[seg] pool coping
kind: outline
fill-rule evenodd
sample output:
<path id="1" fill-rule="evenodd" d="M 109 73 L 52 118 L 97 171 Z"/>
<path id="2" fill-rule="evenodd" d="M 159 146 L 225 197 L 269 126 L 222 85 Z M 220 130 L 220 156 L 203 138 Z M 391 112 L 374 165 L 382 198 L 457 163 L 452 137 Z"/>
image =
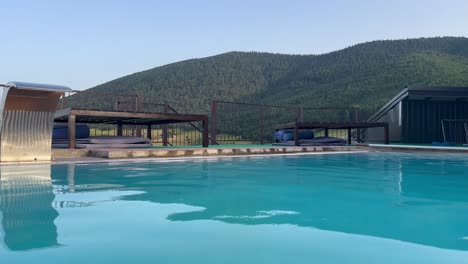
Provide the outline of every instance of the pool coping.
<path id="1" fill-rule="evenodd" d="M 292 153 L 283 153 L 274 155 L 268 154 L 262 154 L 240 155 L 227 155 L 205 156 L 187 156 L 175 157 L 153 158 L 136 158 L 110 159 L 100 158 L 93 160 L 77 160 L 73 161 L 67 160 L 59 160 L 51 161 L 52 164 L 80 164 L 103 163 L 117 163 L 128 162 L 132 163 L 145 162 L 152 162 L 159 163 L 180 161 L 207 160 L 227 159 L 236 158 L 258 158 L 267 157 L 290 156 L 305 156 L 322 155 L 345 154 L 351 154 L 366 153 L 370 151 L 360 150 L 362 151 L 340 151 L 318 152 Z"/>
<path id="2" fill-rule="evenodd" d="M 393 152 L 391 151 L 404 152 L 418 152 L 441 153 L 468 153 L 468 148 L 466 147 L 457 147 L 435 146 L 426 146 L 404 145 L 398 145 L 372 144 L 368 144 L 369 147 L 377 151 L 386 151 Z"/>
<path id="3" fill-rule="evenodd" d="M 13 162 L 8 162 L 0 163 L 0 167 L 5 166 L 17 166 L 48 165 L 73 164 L 84 164 L 107 163 L 130 163 L 153 162 L 158 163 L 171 162 L 200 160 L 198 161 L 237 158 L 257 158 L 268 157 L 291 156 L 307 156 L 322 155 L 345 154 L 351 154 L 368 153 L 368 150 L 354 150 L 350 151 L 330 151 L 314 152 L 292 153 L 281 153 L 273 155 L 271 154 L 261 154 L 239 155 L 226 155 L 204 156 L 192 156 L 170 157 L 155 158 L 151 157 L 149 158 L 127 158 L 117 159 L 95 158 L 84 158 L 59 159 L 48 161 Z"/>
<path id="4" fill-rule="evenodd" d="M 13 162 L 1 162 L 0 166 L 28 164 L 81 164 L 102 162 L 106 163 L 115 161 L 117 162 L 165 161 L 178 160 L 201 159 L 232 157 L 261 157 L 281 155 L 296 155 L 329 154 L 358 153 L 367 152 L 415 152 L 438 153 L 468 153 L 468 148 L 456 147 L 422 146 L 400 145 L 368 144 L 357 144 L 359 145 L 335 146 L 270 146 L 244 147 L 240 146 L 212 148 L 162 148 L 140 149 L 100 149 L 96 150 L 78 149 L 53 149 L 53 160 L 49 161 Z"/>
<path id="5" fill-rule="evenodd" d="M 97 149 L 93 150 L 85 149 L 53 149 L 52 154 L 52 159 L 63 158 L 83 158 L 87 157 L 92 158 L 105 158 L 109 159 L 116 158 L 136 158 L 153 157 L 157 158 L 164 157 L 195 156 L 238 155 L 265 154 L 294 153 L 311 152 L 334 151 L 348 151 L 358 149 L 368 149 L 368 147 L 356 146 L 272 146 L 268 145 L 264 146 L 245 147 L 237 145 L 233 145 L 232 147 L 223 147 L 215 148 L 211 147 L 207 148 L 156 148 L 134 149 Z"/>
<path id="6" fill-rule="evenodd" d="M 244 155 L 267 154 L 273 155 L 289 153 L 300 153 L 336 151 L 350 151 L 356 148 L 355 147 L 349 146 L 278 146 L 253 147 L 241 147 L 238 146 L 234 147 L 208 148 L 180 148 L 174 149 L 170 148 L 152 149 L 110 149 L 90 150 L 88 156 L 90 157 L 111 159 L 134 158 L 162 158 L 173 157 L 214 156 L 233 155 L 231 156 Z"/>

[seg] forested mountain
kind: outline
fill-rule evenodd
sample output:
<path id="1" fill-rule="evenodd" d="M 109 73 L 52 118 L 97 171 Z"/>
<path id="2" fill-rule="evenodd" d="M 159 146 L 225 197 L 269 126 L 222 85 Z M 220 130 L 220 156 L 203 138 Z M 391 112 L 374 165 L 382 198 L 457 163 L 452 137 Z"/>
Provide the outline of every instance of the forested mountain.
<path id="1" fill-rule="evenodd" d="M 321 55 L 290 55 L 250 52 L 232 52 L 206 58 L 183 61 L 159 67 L 122 77 L 95 87 L 90 90 L 104 92 L 129 93 L 143 95 L 145 102 L 168 102 L 176 108 L 186 111 L 193 109 L 208 109 L 212 99 L 232 101 L 253 102 L 272 104 L 311 106 L 354 106 L 370 109 L 374 109 L 382 105 L 407 85 L 468 86 L 468 38 L 445 37 L 384 41 L 376 41 L 360 44 L 337 51 Z"/>

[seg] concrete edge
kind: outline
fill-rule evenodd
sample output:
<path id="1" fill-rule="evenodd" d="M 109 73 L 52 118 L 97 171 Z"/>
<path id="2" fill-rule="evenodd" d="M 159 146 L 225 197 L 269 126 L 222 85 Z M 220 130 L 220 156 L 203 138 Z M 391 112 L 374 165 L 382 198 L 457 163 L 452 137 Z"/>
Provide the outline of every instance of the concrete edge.
<path id="1" fill-rule="evenodd" d="M 275 154 L 298 153 L 333 151 L 350 151 L 355 149 L 355 147 L 345 146 L 335 146 L 331 147 L 317 146 L 310 146 L 306 147 L 276 147 L 242 148 L 211 148 L 189 149 L 150 149 L 118 150 L 90 150 L 89 157 L 109 159 L 130 158 L 154 158 L 177 157 L 208 156 L 227 156 L 265 154 Z"/>
<path id="2" fill-rule="evenodd" d="M 454 153 L 452 154 L 468 153 L 468 148 L 458 147 L 447 147 L 425 146 L 415 146 L 393 145 L 369 144 L 371 145 L 368 146 L 376 151 L 391 152 L 404 152 L 427 153 Z"/>

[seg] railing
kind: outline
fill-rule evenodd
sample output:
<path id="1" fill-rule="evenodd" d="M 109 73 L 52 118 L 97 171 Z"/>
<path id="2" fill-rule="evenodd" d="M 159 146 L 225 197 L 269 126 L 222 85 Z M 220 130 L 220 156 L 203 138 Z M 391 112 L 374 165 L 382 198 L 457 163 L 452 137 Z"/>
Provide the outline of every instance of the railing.
<path id="1" fill-rule="evenodd" d="M 62 98 L 59 105 L 59 109 L 72 108 L 87 110 L 133 112 L 156 113 L 172 113 L 179 114 L 179 112 L 167 103 L 144 102 L 143 97 L 133 94 L 109 93 L 90 91 L 73 91 L 65 94 Z M 130 125 L 124 125 L 122 129 L 122 135 L 127 136 L 136 136 L 151 137 L 153 145 L 170 146 L 181 146 L 202 145 L 202 126 L 201 122 L 190 122 L 188 123 L 181 123 L 162 125 L 153 125 L 150 132 L 146 126 Z M 91 136 L 117 136 L 117 124 L 88 124 Z"/>
<path id="2" fill-rule="evenodd" d="M 211 144 L 244 143 L 270 143 L 276 127 L 281 124 L 298 121 L 307 122 L 360 122 L 360 109 L 353 107 L 301 107 L 257 104 L 220 101 L 213 101 L 211 105 L 210 118 L 210 138 Z M 107 93 L 90 91 L 73 91 L 65 95 L 61 100 L 59 108 L 63 109 L 69 107 L 90 110 L 97 110 L 158 113 L 180 113 L 167 103 L 151 102 L 145 102 L 143 98 L 134 94 Z M 172 146 L 196 145 L 201 144 L 202 134 L 201 124 L 197 122 L 184 123 L 161 125 L 153 125 L 151 132 L 151 138 L 155 145 Z M 91 125 L 91 135 L 117 135 L 117 128 L 115 124 L 105 124 L 101 125 Z M 124 126 L 122 135 L 129 135 L 148 136 L 147 126 Z M 347 137 L 347 131 L 330 130 L 327 135 L 345 138 Z M 206 115 L 206 109 L 190 109 L 190 113 L 198 112 Z M 316 136 L 325 135 L 325 130 L 315 130 Z"/>
<path id="3" fill-rule="evenodd" d="M 441 120 L 441 125 L 443 136 L 444 142 L 446 142 L 454 144 L 468 144 L 468 120 L 456 119 L 445 119 Z"/>
<path id="4" fill-rule="evenodd" d="M 211 107 L 211 144 L 218 143 L 267 143 L 272 141 L 273 135 L 277 126 L 281 124 L 299 121 L 302 122 L 357 122 L 360 120 L 359 113 L 359 109 L 354 107 L 302 107 L 284 106 L 243 103 L 220 101 L 213 101 Z M 328 135 L 346 138 L 347 132 L 337 130 Z M 314 131 L 319 135 L 325 132 L 321 130 Z"/>
<path id="5" fill-rule="evenodd" d="M 67 108 L 76 108 L 86 110 L 117 111 L 134 112 L 138 112 L 142 100 L 140 96 L 134 94 L 112 93 L 90 91 L 84 90 L 86 91 L 75 91 L 67 92 L 60 100 L 59 106 L 59 110 Z"/>
<path id="6" fill-rule="evenodd" d="M 202 126 L 201 122 L 190 122 L 186 123 L 179 123 L 153 126 L 158 128 L 151 133 L 153 139 L 153 143 L 158 144 L 164 146 L 183 146 L 202 145 L 202 134 L 203 136 Z M 149 111 L 162 106 L 162 112 L 168 113 L 181 114 L 177 110 L 167 103 L 162 104 L 158 103 L 142 103 L 142 109 Z"/>

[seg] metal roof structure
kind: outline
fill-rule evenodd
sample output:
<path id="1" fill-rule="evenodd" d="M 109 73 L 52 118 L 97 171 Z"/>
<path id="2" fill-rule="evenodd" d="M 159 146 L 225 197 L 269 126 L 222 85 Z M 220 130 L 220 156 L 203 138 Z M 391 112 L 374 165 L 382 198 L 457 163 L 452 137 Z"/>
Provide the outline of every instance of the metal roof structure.
<path id="1" fill-rule="evenodd" d="M 404 89 L 381 108 L 366 121 L 371 122 L 375 122 L 393 108 L 404 99 L 407 98 L 411 100 L 427 100 L 450 101 L 463 101 L 468 100 L 468 87 L 459 87 L 437 86 L 416 86 L 412 87 L 407 87 Z"/>
<path id="2" fill-rule="evenodd" d="M 54 115 L 57 108 L 60 97 L 66 92 L 73 91 L 69 87 L 57 85 L 41 84 L 22 82 L 10 82 L 5 85 L 0 85 L 0 161 L 18 161 L 51 160 L 51 143 Z"/>
<path id="3" fill-rule="evenodd" d="M 66 86 L 59 85 L 43 84 L 25 82 L 21 82 L 13 81 L 12 82 L 8 82 L 5 86 L 9 88 L 13 88 L 25 90 L 35 90 L 46 91 L 61 92 L 65 92 L 72 91 L 72 89 Z"/>

